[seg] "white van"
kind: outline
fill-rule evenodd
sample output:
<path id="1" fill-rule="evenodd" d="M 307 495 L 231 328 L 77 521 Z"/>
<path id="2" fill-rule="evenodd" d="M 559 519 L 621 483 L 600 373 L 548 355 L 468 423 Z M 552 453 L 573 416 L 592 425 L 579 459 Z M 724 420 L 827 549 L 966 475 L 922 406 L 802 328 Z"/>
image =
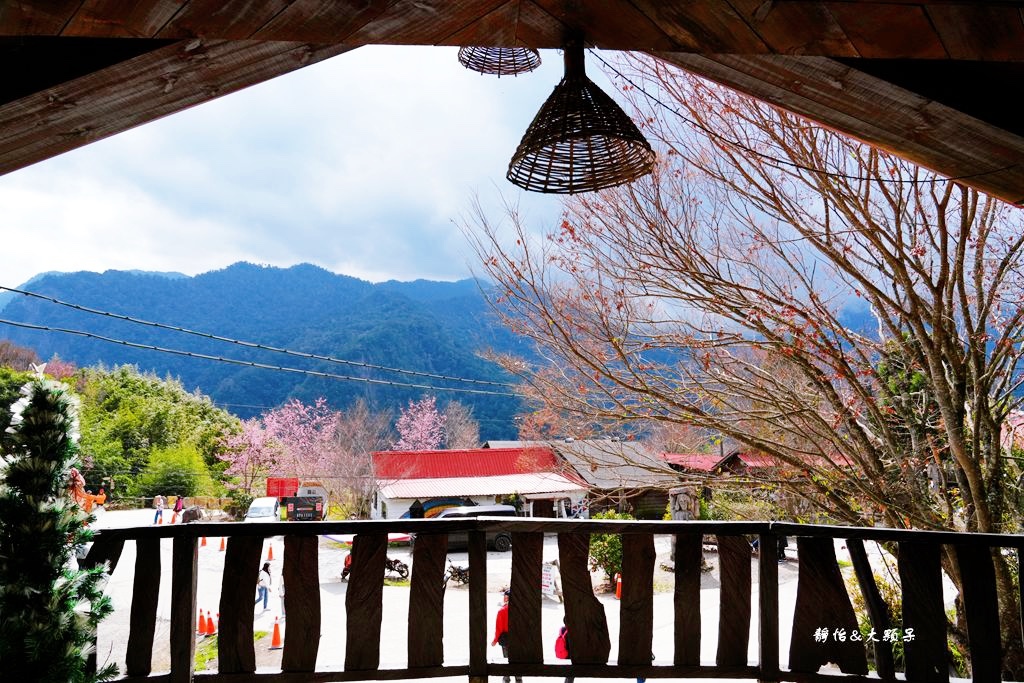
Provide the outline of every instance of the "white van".
<path id="1" fill-rule="evenodd" d="M 274 497 L 261 497 L 253 500 L 243 520 L 245 522 L 263 522 L 280 521 L 279 500 Z"/>

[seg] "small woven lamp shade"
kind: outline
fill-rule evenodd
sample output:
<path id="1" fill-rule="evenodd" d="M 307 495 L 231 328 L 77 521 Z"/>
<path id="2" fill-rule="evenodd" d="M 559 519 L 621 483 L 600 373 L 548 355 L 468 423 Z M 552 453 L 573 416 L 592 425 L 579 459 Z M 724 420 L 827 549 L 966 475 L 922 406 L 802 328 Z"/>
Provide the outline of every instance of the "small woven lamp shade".
<path id="1" fill-rule="evenodd" d="M 460 63 L 467 68 L 483 74 L 502 75 L 517 75 L 532 71 L 540 65 L 541 59 L 537 50 L 530 48 L 472 47 L 461 47 L 458 56 Z"/>
<path id="2" fill-rule="evenodd" d="M 653 171 L 655 155 L 650 145 L 629 117 L 614 101 L 586 76 L 582 41 L 574 41 L 565 51 L 565 75 L 535 116 L 513 156 L 506 177 L 512 183 L 527 190 L 545 193 L 570 194 L 592 191 L 628 183 Z"/>

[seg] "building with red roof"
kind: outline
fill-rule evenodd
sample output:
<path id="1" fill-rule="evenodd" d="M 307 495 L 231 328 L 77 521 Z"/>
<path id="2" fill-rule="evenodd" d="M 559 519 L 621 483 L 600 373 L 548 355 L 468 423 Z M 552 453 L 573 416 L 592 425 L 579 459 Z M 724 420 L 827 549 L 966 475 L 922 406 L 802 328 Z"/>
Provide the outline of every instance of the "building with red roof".
<path id="1" fill-rule="evenodd" d="M 516 448 L 412 451 L 379 451 L 372 454 L 377 487 L 371 506 L 371 517 L 377 519 L 409 517 L 434 517 L 446 508 L 467 505 L 488 505 L 518 498 L 527 514 L 534 516 L 568 516 L 579 507 L 586 494 L 586 485 L 568 469 L 548 446 L 537 444 L 525 444 Z"/>

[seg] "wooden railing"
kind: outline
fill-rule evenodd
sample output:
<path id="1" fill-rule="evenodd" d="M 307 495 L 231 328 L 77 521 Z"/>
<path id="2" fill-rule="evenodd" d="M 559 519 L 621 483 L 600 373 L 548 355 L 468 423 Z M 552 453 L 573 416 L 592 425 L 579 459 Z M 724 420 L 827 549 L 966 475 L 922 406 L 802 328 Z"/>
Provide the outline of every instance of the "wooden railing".
<path id="1" fill-rule="evenodd" d="M 98 531 L 87 562 L 117 561 L 126 540 L 134 540 L 137 550 L 125 675 L 129 681 L 344 681 L 468 676 L 475 682 L 492 675 L 563 676 L 614 678 L 721 678 L 808 681 L 895 679 L 891 644 L 881 638 L 891 627 L 865 551 L 864 540 L 884 541 L 897 549 L 904 627 L 913 631 L 904 644 L 905 681 L 948 681 L 947 633 L 940 561 L 942 546 L 951 546 L 964 582 L 963 597 L 975 680 L 1000 680 L 1000 629 L 991 548 L 1010 548 L 1019 553 L 1024 540 L 1018 536 L 929 532 L 752 522 L 650 522 L 489 518 L 485 519 L 239 524 L 196 524 Z M 353 552 L 354 571 L 347 589 L 345 616 L 347 622 L 344 670 L 316 671 L 322 616 L 318 552 L 321 534 L 359 534 Z M 288 619 L 280 673 L 256 673 L 252 605 L 264 538 L 284 535 L 283 574 Z M 407 667 L 379 669 L 387 533 L 416 533 L 409 602 Z M 219 667 L 216 673 L 194 672 L 198 541 L 204 537 L 228 537 L 220 596 Z M 469 664 L 445 664 L 442 643 L 443 589 L 448 532 L 469 531 Z M 486 531 L 510 531 L 513 538 L 511 581 L 509 664 L 487 662 L 491 625 L 488 621 Z M 622 533 L 624 562 L 617 663 L 609 662 L 610 642 L 604 607 L 594 595 L 587 561 L 589 534 Z M 570 628 L 572 665 L 545 663 L 541 629 L 541 585 L 544 534 L 557 534 L 565 617 Z M 655 554 L 654 535 L 675 535 L 674 648 L 670 664 L 652 663 Z M 717 539 L 720 591 L 716 663 L 700 663 L 702 546 L 710 535 Z M 787 668 L 780 668 L 780 624 L 777 537 L 796 539 L 799 573 Z M 869 678 L 863 640 L 834 638 L 834 629 L 856 630 L 857 622 L 835 552 L 835 538 L 844 540 L 875 632 L 875 673 Z M 171 565 L 170 674 L 150 675 L 160 579 L 160 539 L 174 539 Z M 752 565 L 758 571 L 757 618 L 752 630 Z M 747 661 L 751 636 L 758 639 L 757 663 Z M 836 663 L 843 674 L 818 673 L 821 664 Z M 758 564 L 753 565 L 750 537 L 759 539 Z"/>

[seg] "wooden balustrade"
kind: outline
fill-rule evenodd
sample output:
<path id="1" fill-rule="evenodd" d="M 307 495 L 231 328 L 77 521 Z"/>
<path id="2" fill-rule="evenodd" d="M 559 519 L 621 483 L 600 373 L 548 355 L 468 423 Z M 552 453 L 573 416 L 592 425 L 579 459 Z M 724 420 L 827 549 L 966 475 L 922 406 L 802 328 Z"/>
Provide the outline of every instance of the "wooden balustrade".
<path id="1" fill-rule="evenodd" d="M 134 541 L 137 553 L 124 681 L 340 681 L 414 679 L 458 675 L 478 683 L 493 675 L 564 676 L 611 678 L 723 678 L 806 681 L 897 680 L 890 642 L 874 643 L 875 674 L 869 678 L 864 641 L 820 637 L 822 628 L 855 630 L 858 622 L 836 556 L 835 539 L 845 542 L 873 629 L 880 635 L 890 628 L 890 618 L 873 576 L 863 541 L 880 540 L 896 551 L 903 592 L 903 624 L 914 629 L 914 641 L 904 643 L 905 681 L 949 681 L 941 557 L 946 546 L 964 581 L 963 599 L 975 681 L 994 681 L 1000 678 L 1000 620 L 991 552 L 1007 547 L 1020 554 L 1021 537 L 751 522 L 654 522 L 482 518 L 476 519 L 208 524 L 105 530 L 98 532 L 85 564 L 108 561 L 115 566 L 126 541 Z M 346 639 L 343 671 L 316 670 L 322 620 L 318 552 L 320 535 L 355 533 L 352 574 L 345 597 Z M 265 537 L 284 536 L 283 572 L 288 619 L 280 673 L 256 673 L 253 637 L 252 600 Z M 416 533 L 409 601 L 407 666 L 399 669 L 380 669 L 384 566 L 388 532 Z M 220 596 L 219 671 L 194 672 L 198 538 L 228 536 Z M 447 533 L 469 532 L 469 663 L 445 663 L 442 640 Z M 487 616 L 486 532 L 509 531 L 513 537 L 510 622 L 519 625 L 510 632 L 509 663 L 487 662 L 491 627 Z M 623 576 L 617 662 L 610 661 L 611 639 L 604 604 L 593 594 L 588 558 L 589 534 L 623 533 Z M 541 628 L 541 581 L 544 534 L 557 534 L 565 617 L 570 633 L 571 666 L 546 661 Z M 675 541 L 674 652 L 652 663 L 655 554 L 654 535 L 673 535 Z M 799 572 L 787 667 L 780 667 L 780 610 L 776 540 L 782 535 L 796 540 Z M 701 632 L 701 568 L 704 543 L 717 543 L 719 594 L 717 653 L 714 664 L 700 662 L 701 641 L 715 635 Z M 152 674 L 152 654 L 161 571 L 160 541 L 173 538 L 171 571 L 170 673 Z M 752 553 L 748 538 L 758 538 L 757 662 L 748 661 L 752 615 Z M 841 673 L 819 672 L 820 666 L 832 662 Z"/>

